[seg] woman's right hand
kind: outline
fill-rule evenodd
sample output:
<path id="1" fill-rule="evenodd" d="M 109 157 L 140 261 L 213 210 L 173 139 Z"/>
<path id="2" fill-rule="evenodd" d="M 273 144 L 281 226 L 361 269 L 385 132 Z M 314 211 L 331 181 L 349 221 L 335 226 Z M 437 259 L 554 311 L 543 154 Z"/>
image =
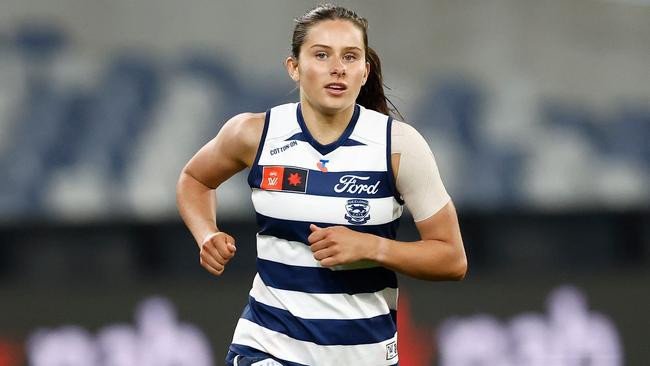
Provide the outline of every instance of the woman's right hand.
<path id="1" fill-rule="evenodd" d="M 227 121 L 217 135 L 200 149 L 190 160 L 183 169 L 177 182 L 176 195 L 179 212 L 200 250 L 200 263 L 209 272 L 218 276 L 222 274 L 225 266 L 235 253 L 235 240 L 226 233 L 220 232 L 216 224 L 217 205 L 215 191 L 220 185 L 238 172 L 253 165 L 258 149 L 265 122 L 265 113 L 244 113 L 236 116 Z"/>
<path id="2" fill-rule="evenodd" d="M 223 232 L 218 232 L 207 235 L 200 246 L 200 264 L 209 272 L 219 277 L 223 272 L 228 261 L 234 256 L 236 251 L 235 242 L 233 237 Z"/>

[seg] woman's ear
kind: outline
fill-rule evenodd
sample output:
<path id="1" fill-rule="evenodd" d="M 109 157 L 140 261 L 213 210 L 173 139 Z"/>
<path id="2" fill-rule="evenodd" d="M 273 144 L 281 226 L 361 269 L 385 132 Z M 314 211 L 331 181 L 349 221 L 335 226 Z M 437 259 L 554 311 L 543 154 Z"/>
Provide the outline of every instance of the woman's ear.
<path id="1" fill-rule="evenodd" d="M 362 83 L 362 85 L 366 85 L 365 84 L 369 76 L 370 70 L 370 62 L 367 61 L 365 65 L 365 70 L 364 77 Z"/>
<path id="2" fill-rule="evenodd" d="M 289 75 L 294 82 L 299 82 L 299 80 L 298 61 L 293 56 L 289 56 L 285 61 L 285 66 Z"/>

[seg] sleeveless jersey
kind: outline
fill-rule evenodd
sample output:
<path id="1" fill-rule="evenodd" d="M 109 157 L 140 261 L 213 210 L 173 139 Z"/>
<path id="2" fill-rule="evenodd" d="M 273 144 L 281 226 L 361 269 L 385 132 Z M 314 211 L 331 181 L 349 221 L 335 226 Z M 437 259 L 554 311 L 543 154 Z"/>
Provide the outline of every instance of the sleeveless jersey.
<path id="1" fill-rule="evenodd" d="M 354 230 L 394 239 L 404 204 L 396 189 L 390 162 L 391 117 L 356 105 L 352 119 L 339 139 L 331 144 L 321 145 L 309 133 L 302 116 L 300 104 L 286 104 L 267 110 L 263 133 L 256 157 L 248 178 L 259 229 L 257 236 L 257 269 L 247 305 L 237 325 L 230 350 L 243 356 L 255 356 L 262 352 L 270 355 L 288 365 L 394 365 L 398 363 L 396 341 L 397 279 L 394 272 L 368 260 L 332 268 L 324 268 L 313 256 L 307 238 L 311 233 L 309 225 L 313 223 L 320 227 L 343 225 Z"/>

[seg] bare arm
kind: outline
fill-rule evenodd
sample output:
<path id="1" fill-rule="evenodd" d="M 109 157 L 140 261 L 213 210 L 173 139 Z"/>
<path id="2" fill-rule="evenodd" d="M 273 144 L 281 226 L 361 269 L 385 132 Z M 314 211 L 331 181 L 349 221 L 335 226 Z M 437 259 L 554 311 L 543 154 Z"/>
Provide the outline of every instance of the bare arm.
<path id="1" fill-rule="evenodd" d="M 414 242 L 400 242 L 383 238 L 377 237 L 376 242 L 371 248 L 370 258 L 388 268 L 413 277 L 428 280 L 459 280 L 464 278 L 467 268 L 467 262 L 459 227 L 455 207 L 451 201 L 446 206 L 429 218 L 415 223 L 420 234 L 421 240 Z"/>
<path id="2" fill-rule="evenodd" d="M 409 138 L 402 140 L 404 149 L 391 155 L 391 162 L 398 186 L 408 207 L 412 209 L 421 240 L 414 242 L 401 242 L 354 231 L 342 226 L 335 226 L 322 229 L 312 225 L 312 233 L 309 238 L 314 256 L 323 266 L 327 267 L 354 262 L 360 260 L 371 260 L 391 269 L 416 278 L 428 280 L 459 280 L 464 277 L 467 267 L 467 262 L 455 209 L 442 185 L 433 156 L 424 140 L 413 128 L 401 129 Z"/>
<path id="3" fill-rule="evenodd" d="M 248 113 L 235 116 L 224 125 L 215 138 L 210 141 L 205 145 L 194 155 L 181 172 L 176 189 L 177 204 L 180 214 L 201 250 L 201 264 L 214 274 L 220 274 L 223 270 L 224 263 L 218 263 L 219 258 L 228 259 L 234 255 L 234 239 L 225 233 L 221 234 L 217 228 L 216 219 L 217 202 L 214 190 L 229 178 L 253 163 L 262 132 L 264 120 L 264 113 L 255 114 Z M 212 263 L 213 271 L 205 265 Z M 213 251 L 213 256 L 207 255 Z"/>
<path id="4" fill-rule="evenodd" d="M 421 240 L 409 243 L 380 239 L 371 255 L 375 261 L 389 268 L 413 277 L 430 280 L 459 280 L 464 278 L 467 268 L 467 261 L 455 208 L 442 184 L 433 155 L 421 135 L 410 126 L 395 123 L 394 130 L 397 126 L 403 142 L 409 142 L 409 144 L 397 148 L 400 152 L 391 154 L 391 161 L 396 179 L 406 202 L 414 216 Z M 446 204 L 431 216 L 429 207 L 434 209 L 446 200 Z M 424 166 L 428 167 L 427 175 L 417 169 Z M 426 184 L 409 184 L 418 180 L 427 180 Z M 420 149 L 413 148 L 420 145 Z"/>
<path id="5" fill-rule="evenodd" d="M 309 238 L 315 259 L 319 260 L 322 266 L 328 267 L 355 262 L 361 260 L 370 260 L 396 271 L 412 277 L 427 280 L 459 280 L 464 278 L 467 267 L 467 263 L 454 206 L 450 201 L 446 206 L 429 218 L 415 224 L 422 239 L 415 242 L 405 242 L 393 240 L 370 234 L 357 232 L 342 226 L 334 226 L 322 229 L 312 225 L 312 233 Z"/>

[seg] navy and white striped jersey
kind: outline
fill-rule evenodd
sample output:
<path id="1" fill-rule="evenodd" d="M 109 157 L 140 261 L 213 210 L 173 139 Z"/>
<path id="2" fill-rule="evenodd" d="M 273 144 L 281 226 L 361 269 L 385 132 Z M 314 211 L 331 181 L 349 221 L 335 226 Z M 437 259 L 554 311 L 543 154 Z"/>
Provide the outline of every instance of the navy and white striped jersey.
<path id="1" fill-rule="evenodd" d="M 313 223 L 321 227 L 344 225 L 351 229 L 394 239 L 404 204 L 396 189 L 390 162 L 391 117 L 357 106 L 350 123 L 338 140 L 323 146 L 311 136 L 304 122 L 299 104 L 286 104 L 267 110 L 265 124 L 258 152 L 248 178 L 259 227 L 257 238 L 257 272 L 250 292 L 249 301 L 237 325 L 230 349 L 237 354 L 253 356 L 261 351 L 289 365 L 394 365 L 398 362 L 396 341 L 397 279 L 394 272 L 371 262 L 359 262 L 331 269 L 322 267 L 314 258 L 307 239 L 311 232 L 309 226 Z"/>

